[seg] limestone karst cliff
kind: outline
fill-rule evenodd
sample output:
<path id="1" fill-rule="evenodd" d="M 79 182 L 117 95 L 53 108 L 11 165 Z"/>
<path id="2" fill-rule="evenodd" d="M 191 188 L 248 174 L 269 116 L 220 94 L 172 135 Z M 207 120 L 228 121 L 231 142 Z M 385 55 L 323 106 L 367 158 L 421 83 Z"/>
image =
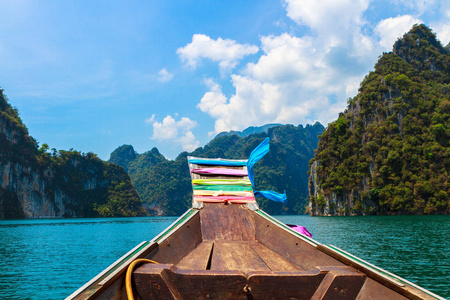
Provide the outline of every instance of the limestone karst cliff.
<path id="1" fill-rule="evenodd" d="M 136 191 L 133 186 L 127 173 L 119 166 L 102 161 L 93 153 L 81 153 L 77 151 L 49 150 L 45 143 L 39 148 L 37 143 L 28 133 L 26 126 L 22 123 L 17 110 L 10 105 L 3 92 L 0 88 L 0 219 L 7 218 L 34 218 L 69 217 L 126 216 L 146 215 Z"/>
<path id="2" fill-rule="evenodd" d="M 357 96 L 349 100 L 347 109 L 339 115 L 338 119 L 327 127 L 321 136 L 314 160 L 310 162 L 309 192 L 310 196 L 309 210 L 311 215 L 399 214 L 429 214 L 450 213 L 450 184 L 449 180 L 450 160 L 450 52 L 441 45 L 432 31 L 424 25 L 415 25 L 412 29 L 394 44 L 393 52 L 383 54 L 377 63 L 374 71 L 369 73 L 362 82 Z"/>

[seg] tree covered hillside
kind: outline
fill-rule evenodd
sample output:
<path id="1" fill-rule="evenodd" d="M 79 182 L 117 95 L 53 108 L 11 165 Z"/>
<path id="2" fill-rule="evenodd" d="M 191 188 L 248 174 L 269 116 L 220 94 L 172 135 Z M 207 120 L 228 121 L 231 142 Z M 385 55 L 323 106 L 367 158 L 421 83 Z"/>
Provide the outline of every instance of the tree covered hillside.
<path id="1" fill-rule="evenodd" d="M 247 159 L 254 148 L 267 137 L 271 138 L 270 147 L 270 152 L 255 166 L 256 190 L 272 190 L 280 192 L 286 191 L 288 199 L 286 204 L 277 203 L 259 197 L 257 200 L 261 208 L 272 214 L 290 214 L 303 213 L 308 202 L 307 180 L 308 162 L 312 158 L 318 142 L 318 136 L 323 132 L 323 126 L 319 123 L 305 127 L 301 126 L 285 125 L 273 127 L 264 132 L 242 137 L 236 134 L 232 135 L 223 135 L 215 138 L 202 148 L 198 149 L 191 153 L 183 152 L 174 161 L 165 159 L 156 148 L 142 154 L 137 154 L 131 145 L 121 146 L 112 153 L 109 161 L 121 165 L 128 171 L 144 205 L 152 214 L 165 215 L 178 215 L 184 212 L 192 204 L 192 189 L 187 160 L 187 156 L 216 158 Z"/>
<path id="2" fill-rule="evenodd" d="M 361 84 L 358 95 L 348 101 L 348 107 L 322 134 L 315 156 L 315 161 L 311 161 L 310 192 L 311 197 L 310 210 L 311 215 L 386 214 L 427 214 L 450 213 L 450 184 L 449 180 L 450 162 L 450 52 L 436 38 L 435 34 L 424 25 L 415 25 L 412 29 L 394 44 L 393 52 L 383 54 L 375 66 L 375 70 L 367 75 Z"/>
<path id="3" fill-rule="evenodd" d="M 127 173 L 119 166 L 105 162 L 92 153 L 83 153 L 72 150 L 67 151 L 51 149 L 45 144 L 39 147 L 37 141 L 30 136 L 26 127 L 22 122 L 19 116 L 18 110 L 12 107 L 0 88 L 0 218 L 67 217 L 90 217 L 131 216 L 146 215 L 145 211 Z"/>

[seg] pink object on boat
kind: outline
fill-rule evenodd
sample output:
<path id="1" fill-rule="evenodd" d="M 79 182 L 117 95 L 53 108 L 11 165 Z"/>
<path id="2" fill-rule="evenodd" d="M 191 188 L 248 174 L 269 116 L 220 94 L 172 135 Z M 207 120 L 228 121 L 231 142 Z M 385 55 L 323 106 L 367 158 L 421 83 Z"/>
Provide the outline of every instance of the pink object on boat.
<path id="1" fill-rule="evenodd" d="M 312 237 L 312 234 L 304 227 L 299 225 L 285 224 L 294 230 L 306 236 L 311 237 Z"/>
<path id="2" fill-rule="evenodd" d="M 247 176 L 249 172 L 245 169 L 236 169 L 216 168 L 194 168 L 190 170 L 191 173 L 200 174 L 209 174 L 220 175 L 241 176 Z"/>
<path id="3" fill-rule="evenodd" d="M 237 203 L 235 204 L 242 203 L 248 203 L 255 202 L 255 201 L 254 197 L 250 197 L 224 196 L 194 196 L 194 201 L 203 202 L 222 202 Z"/>

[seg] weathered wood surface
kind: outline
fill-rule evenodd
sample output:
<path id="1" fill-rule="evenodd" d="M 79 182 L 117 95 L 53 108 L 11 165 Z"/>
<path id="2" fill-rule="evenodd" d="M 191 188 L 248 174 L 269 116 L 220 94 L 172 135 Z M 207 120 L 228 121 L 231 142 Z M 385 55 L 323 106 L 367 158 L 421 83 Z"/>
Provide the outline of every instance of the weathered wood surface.
<path id="1" fill-rule="evenodd" d="M 217 204 L 209 203 L 204 203 L 204 207 L 200 211 L 201 229 L 203 240 L 211 240 L 215 241 L 217 240 L 244 241 L 255 240 L 255 226 L 252 212 L 246 209 L 246 205 L 230 204 L 227 205 L 222 203 Z"/>
<path id="2" fill-rule="evenodd" d="M 341 266 L 339 267 L 319 267 L 320 270 L 327 273 L 311 299 L 312 300 L 323 300 L 346 299 L 355 299 L 364 283 L 366 279 L 366 275 L 348 266 Z"/>
<path id="3" fill-rule="evenodd" d="M 138 268 L 133 272 L 133 276 L 135 289 L 135 294 L 141 299 L 182 299 L 177 288 L 173 285 L 171 280 L 167 274 L 167 270 L 173 265 L 169 264 L 145 264 Z"/>
<path id="4" fill-rule="evenodd" d="M 141 299 L 324 299 L 355 299 L 364 283 L 366 278 L 364 274 L 347 267 L 334 267 L 318 269 L 307 271 L 286 272 L 258 271 L 249 272 L 246 277 L 243 272 L 228 270 L 183 270 L 170 265 L 159 265 L 147 264 L 136 269 L 133 276 L 136 287 L 136 292 Z"/>
<path id="5" fill-rule="evenodd" d="M 158 247 L 148 254 L 145 258 L 153 260 L 159 263 L 164 263 L 175 264 L 180 261 L 202 241 L 200 225 L 200 217 L 198 213 L 185 223 L 185 224 L 162 241 L 160 243 Z"/>
<path id="6" fill-rule="evenodd" d="M 174 286 L 176 286 L 181 297 L 180 299 L 247 299 L 247 294 L 245 288 L 247 285 L 247 278 L 241 272 L 235 271 L 225 271 L 205 270 L 201 271 L 183 270 L 172 268 L 173 269 L 167 270 L 169 277 Z"/>
<path id="7" fill-rule="evenodd" d="M 261 270 L 284 271 L 300 271 L 301 269 L 284 258 L 256 241 L 225 241 L 221 240 L 214 243 L 213 241 L 203 241 L 175 266 L 180 269 L 203 270 L 209 269 L 216 270 L 239 270 L 245 272 L 249 270 L 256 271 Z"/>
<path id="8" fill-rule="evenodd" d="M 322 299 L 352 299 L 361 300 L 390 299 L 394 300 L 413 299 L 436 299 L 418 288 L 378 272 L 367 263 L 363 264 L 351 259 L 352 255 L 342 255 L 343 251 L 315 243 L 310 243 L 258 214 L 248 210 L 245 205 L 231 204 L 205 204 L 204 208 L 183 224 L 157 239 L 159 245 L 152 243 L 136 252 L 135 256 L 150 258 L 160 264 L 145 264 L 133 271 L 133 284 L 137 299 Z M 125 300 L 124 275 L 121 267 L 114 270 L 107 270 L 92 280 L 92 284 L 75 297 L 75 299 L 110 299 Z M 112 278 L 103 285 L 98 283 L 106 278 Z M 132 256 L 127 261 L 131 262 Z"/>
<path id="9" fill-rule="evenodd" d="M 252 250 L 252 243 L 245 241 L 215 241 L 211 264 L 211 270 L 237 270 L 245 273 L 251 271 L 258 271 L 265 270 L 269 271 L 270 269 L 256 252 Z"/>
<path id="10" fill-rule="evenodd" d="M 206 270 L 208 267 L 208 263 L 210 262 L 210 258 L 212 254 L 212 251 L 214 243 L 213 241 L 204 241 L 201 243 L 185 257 L 175 266 L 180 269 L 202 270 Z"/>
<path id="11" fill-rule="evenodd" d="M 280 228 L 275 224 L 254 213 L 256 238 L 260 243 L 282 256 L 292 263 L 304 270 L 309 270 L 313 269 L 317 266 L 344 266 L 343 263 L 318 250 L 314 246 L 303 241 L 294 235 Z"/>
<path id="12" fill-rule="evenodd" d="M 311 298 L 327 273 L 315 269 L 314 270 L 297 272 L 276 272 L 272 271 L 268 272 L 248 272 L 248 284 L 251 294 L 254 299 L 311 299 Z"/>
<path id="13" fill-rule="evenodd" d="M 188 242 L 190 230 L 183 231 L 184 236 L 172 235 L 160 245 L 169 253 L 164 256 L 160 253 L 159 257 L 171 263 L 162 268 L 150 265 L 141 267 L 134 272 L 136 287 L 142 299 L 317 299 L 391 299 L 398 300 L 405 299 L 402 295 L 368 277 L 365 273 L 346 265 L 335 257 L 328 255 L 321 249 L 301 239 L 241 205 L 207 204 L 200 212 L 198 222 L 189 226 L 201 231 L 201 236 L 193 234 L 195 242 Z M 176 251 L 170 252 L 170 247 L 175 247 Z M 154 260 L 159 252 L 155 252 Z"/>
<path id="14" fill-rule="evenodd" d="M 398 300 L 403 300 L 410 299 L 400 294 L 399 294 L 383 285 L 370 278 L 367 278 L 360 292 L 356 298 L 356 300 L 377 300 L 381 299 Z"/>
<path id="15" fill-rule="evenodd" d="M 111 284 L 103 288 L 100 293 L 96 294 L 95 297 L 90 297 L 90 299 L 101 300 L 126 300 L 127 298 L 125 286 L 125 274 L 123 274 L 119 277 L 115 278 L 115 280 L 110 282 L 112 283 Z"/>
<path id="16" fill-rule="evenodd" d="M 251 243 L 251 248 L 254 252 L 258 254 L 259 256 L 264 262 L 270 270 L 275 271 L 300 271 L 301 268 L 287 260 L 282 256 L 268 248 L 257 241 Z"/>

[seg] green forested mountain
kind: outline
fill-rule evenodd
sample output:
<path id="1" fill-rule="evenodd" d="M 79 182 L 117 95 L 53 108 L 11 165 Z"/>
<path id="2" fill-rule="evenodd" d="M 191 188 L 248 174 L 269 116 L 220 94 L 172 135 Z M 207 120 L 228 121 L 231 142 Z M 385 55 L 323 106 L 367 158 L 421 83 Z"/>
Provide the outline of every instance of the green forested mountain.
<path id="1" fill-rule="evenodd" d="M 311 215 L 334 214 L 338 215 L 359 214 L 427 214 L 450 213 L 450 184 L 449 180 L 450 162 L 450 55 L 448 48 L 444 48 L 431 30 L 424 25 L 415 25 L 412 29 L 394 44 L 393 52 L 383 54 L 375 66 L 375 70 L 367 75 L 361 84 L 358 95 L 348 101 L 348 107 L 322 134 L 315 157 L 311 162 L 310 193 L 310 211 Z"/>
<path id="2" fill-rule="evenodd" d="M 121 146 L 112 153 L 109 161 L 121 165 L 128 171 L 144 205 L 152 214 L 167 215 L 180 215 L 192 204 L 192 192 L 191 181 L 187 161 L 187 156 L 218 158 L 247 159 L 254 148 L 267 137 L 271 138 L 270 151 L 255 167 L 256 190 L 272 190 L 280 192 L 286 191 L 288 198 L 287 204 L 276 203 L 266 199 L 258 198 L 258 202 L 263 209 L 273 214 L 303 213 L 308 202 L 307 180 L 308 162 L 312 157 L 318 142 L 318 136 L 323 132 L 323 126 L 319 123 L 305 127 L 301 126 L 285 125 L 273 127 L 267 131 L 242 137 L 236 134 L 219 136 L 215 138 L 202 148 L 198 149 L 191 153 L 183 152 L 174 161 L 165 159 L 156 148 L 142 154 L 137 154 L 130 145 Z"/>
<path id="3" fill-rule="evenodd" d="M 274 123 L 272 124 L 268 124 L 261 126 L 253 126 L 249 127 L 242 131 L 235 131 L 223 132 L 219 133 L 216 137 L 220 137 L 226 135 L 233 135 L 235 134 L 241 137 L 245 137 L 254 134 L 258 133 L 265 132 L 267 133 L 270 128 L 281 125 L 283 124 Z"/>
<path id="4" fill-rule="evenodd" d="M 127 173 L 119 166 L 102 161 L 94 153 L 82 153 L 72 150 L 66 151 L 53 149 L 49 150 L 48 145 L 44 144 L 39 148 L 37 142 L 30 136 L 26 127 L 21 121 L 18 111 L 10 105 L 0 88 L 0 218 L 67 217 L 128 216 L 146 215 L 145 211 Z"/>

